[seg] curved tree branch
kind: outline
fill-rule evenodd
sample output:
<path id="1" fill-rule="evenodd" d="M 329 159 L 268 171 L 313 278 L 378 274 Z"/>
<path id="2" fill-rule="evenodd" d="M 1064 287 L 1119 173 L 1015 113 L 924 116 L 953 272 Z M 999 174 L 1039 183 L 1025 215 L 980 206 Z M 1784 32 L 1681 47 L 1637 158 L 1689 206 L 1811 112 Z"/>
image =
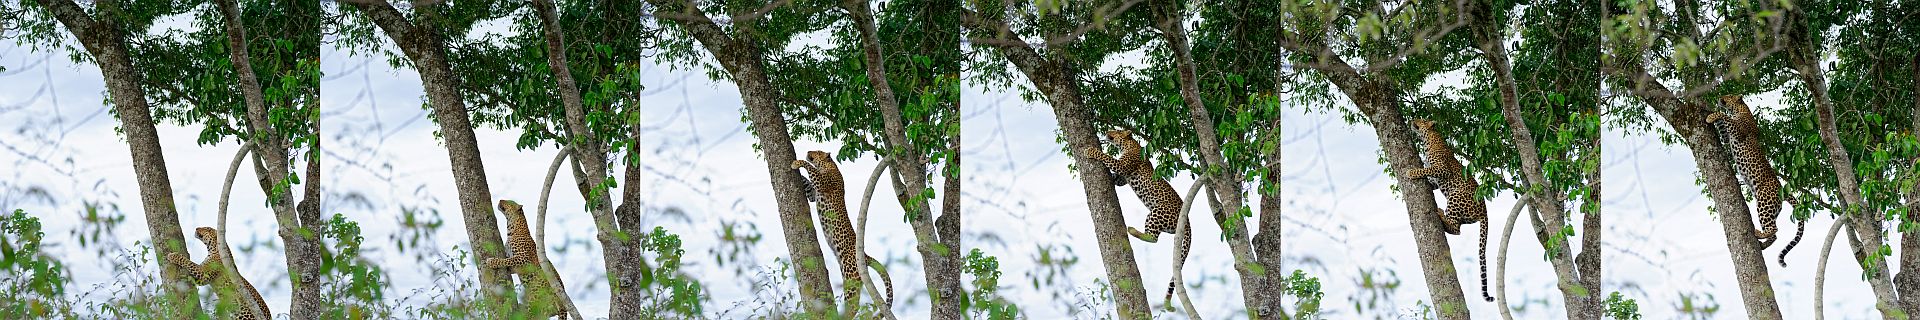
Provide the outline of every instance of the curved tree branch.
<path id="1" fill-rule="evenodd" d="M 1177 248 L 1178 244 L 1189 240 L 1191 233 L 1189 223 L 1189 213 L 1194 204 L 1195 196 L 1200 193 L 1200 189 L 1210 181 L 1205 177 L 1201 177 L 1195 181 L 1189 189 L 1179 216 L 1177 220 L 1175 236 L 1173 240 L 1177 250 L 1182 250 Z M 1190 319 L 1202 319 L 1193 305 L 1187 289 L 1184 285 L 1183 272 L 1185 256 L 1178 256 L 1172 260 L 1172 289 L 1178 295 L 1182 306 Z M 1191 253 L 1176 252 L 1176 255 L 1183 255 Z M 1178 232 L 1183 229 L 1189 232 Z"/>
<path id="2" fill-rule="evenodd" d="M 557 281 L 547 281 L 551 286 L 557 297 L 563 304 L 573 319 L 585 319 L 572 301 L 546 252 L 544 237 L 546 224 L 546 216 L 551 190 L 560 166 L 565 158 L 573 151 L 571 146 L 563 146 L 553 159 L 546 174 L 539 200 L 536 216 L 538 222 L 534 224 L 535 229 L 533 235 L 536 251 L 536 257 L 541 263 L 541 268 L 543 276 Z"/>
<path id="3" fill-rule="evenodd" d="M 1836 220 L 1834 224 L 1829 230 L 1821 251 L 1814 282 L 1814 319 L 1819 320 L 1824 319 L 1824 286 L 1826 275 L 1826 269 L 1829 259 L 1831 250 L 1837 236 L 1847 224 L 1843 221 Z"/>
<path id="4" fill-rule="evenodd" d="M 891 163 L 891 159 L 883 157 L 880 163 L 878 163 L 870 175 L 861 202 L 856 230 L 854 234 L 855 252 L 859 253 L 863 260 L 867 256 L 864 251 L 864 244 L 868 214 L 873 193 L 882 174 Z M 875 301 L 884 301 L 885 305 L 880 308 L 881 316 L 887 319 L 896 319 L 891 310 L 891 301 L 886 299 L 874 284 L 875 281 L 863 281 L 866 288 Z M 863 274 L 867 272 L 867 268 L 862 268 Z M 884 272 L 877 269 L 876 272 Z M 869 279 L 871 277 L 862 277 Z"/>
<path id="5" fill-rule="evenodd" d="M 254 145 L 250 140 L 242 143 L 230 163 L 223 185 L 217 211 L 217 231 L 219 235 L 220 250 L 218 254 L 227 258 L 224 264 L 226 280 L 233 284 L 243 283 L 237 268 L 237 259 L 231 252 L 227 230 L 228 208 L 232 187 L 239 167 L 246 154 L 253 153 Z M 254 314 L 266 315 L 269 311 L 259 309 L 259 306 L 264 305 L 266 301 L 243 301 L 240 307 L 245 308 Z M 234 294 L 244 300 L 252 300 L 254 296 L 247 294 Z M 236 286 L 225 290 L 240 290 Z M 207 254 L 215 254 L 211 252 Z"/>
<path id="6" fill-rule="evenodd" d="M 1505 279 L 1509 245 L 1515 224 L 1523 209 L 1527 207 L 1530 197 L 1523 197 L 1512 208 L 1507 218 L 1505 227 L 1501 237 L 1499 253 L 1497 260 L 1495 274 L 1495 293 L 1501 317 L 1507 320 L 1513 320 L 1510 308 L 1506 305 L 1510 302 L 1506 296 Z"/>

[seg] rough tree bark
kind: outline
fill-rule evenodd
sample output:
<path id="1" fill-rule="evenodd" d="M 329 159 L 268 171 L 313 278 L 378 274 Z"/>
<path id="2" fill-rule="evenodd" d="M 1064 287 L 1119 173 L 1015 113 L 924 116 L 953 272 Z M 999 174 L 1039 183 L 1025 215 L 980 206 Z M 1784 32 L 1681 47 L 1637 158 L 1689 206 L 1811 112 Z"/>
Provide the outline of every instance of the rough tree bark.
<path id="1" fill-rule="evenodd" d="M 1340 59 L 1330 58 L 1312 67 L 1325 75 L 1340 91 L 1354 102 L 1356 109 L 1372 123 L 1382 149 L 1391 168 L 1414 168 L 1423 166 L 1419 149 L 1413 143 L 1417 138 L 1400 112 L 1398 104 L 1401 88 L 1384 72 L 1386 68 L 1368 67 L 1373 73 L 1363 74 L 1353 66 Z M 1412 179 L 1396 173 L 1395 178 L 1407 209 L 1422 269 L 1437 316 L 1442 319 L 1465 319 L 1470 317 L 1452 258 L 1449 244 L 1438 217 L 1439 211 L 1432 189 L 1424 179 Z M 1313 54 L 1331 54 L 1330 49 L 1323 43 L 1301 41 L 1291 36 L 1282 36 L 1281 46 L 1289 51 Z M 1382 65 L 1392 60 L 1376 60 L 1369 65 Z"/>
<path id="2" fill-rule="evenodd" d="M 1526 183 L 1523 190 L 1538 216 L 1533 221 L 1535 230 L 1558 230 L 1567 218 L 1562 195 L 1544 191 L 1552 189 L 1546 177 L 1538 146 L 1520 108 L 1517 85 L 1507 53 L 1501 24 L 1494 23 L 1490 6 L 1483 3 L 1475 14 L 1482 19 L 1474 29 L 1483 56 L 1492 70 L 1498 90 L 1501 113 L 1509 129 L 1510 137 L 1520 160 L 1520 171 Z M 1550 252 L 1558 252 L 1547 257 L 1554 270 L 1566 307 L 1568 319 L 1597 319 L 1603 314 L 1600 285 L 1599 232 L 1581 232 L 1583 247 L 1578 259 L 1569 259 L 1572 252 L 1566 241 L 1553 241 L 1552 237 L 1559 237 L 1557 232 L 1535 232 L 1537 239 Z M 1588 230 L 1597 231 L 1599 223 L 1598 215 L 1587 215 L 1585 221 Z"/>
<path id="3" fill-rule="evenodd" d="M 1627 89 L 1653 108 L 1674 130 L 1689 147 L 1723 228 L 1742 299 L 1751 319 L 1781 319 L 1779 307 L 1759 241 L 1753 234 L 1755 228 L 1753 217 L 1741 192 L 1741 186 L 1732 167 L 1730 154 L 1718 142 L 1718 133 L 1704 121 L 1708 108 L 1700 102 L 1676 95 L 1662 84 L 1650 81 L 1632 81 Z M 1640 66 L 1628 62 L 1608 68 L 1609 75 L 1630 79 L 1655 79 Z M 1704 79 L 1688 80 L 1687 85 L 1701 85 Z"/>
<path id="4" fill-rule="evenodd" d="M 766 73 L 762 49 L 752 38 L 728 35 L 690 0 L 647 0 L 656 6 L 656 15 L 678 23 L 714 57 L 737 85 L 745 105 L 748 118 L 761 149 L 779 208 L 785 238 L 798 280 L 801 296 L 808 311 L 817 314 L 832 314 L 836 309 L 825 263 L 799 175 L 788 167 L 796 157 L 785 119 L 779 109 L 780 93 L 771 83 Z"/>
<path id="5" fill-rule="evenodd" d="M 383 1 L 367 2 L 345 2 L 366 14 L 401 50 L 413 64 L 421 80 L 448 153 L 465 226 L 472 248 L 475 253 L 473 262 L 479 272 L 481 282 L 486 285 L 485 293 L 492 298 L 511 286 L 507 271 L 480 267 L 479 262 L 491 258 L 505 258 L 497 221 L 493 213 L 490 191 L 475 137 L 465 104 L 458 92 L 460 85 L 448 59 L 444 37 L 437 28 L 426 24 L 436 20 L 440 10 L 430 5 L 413 8 L 421 17 L 420 21 L 410 21 L 391 5 Z"/>
<path id="6" fill-rule="evenodd" d="M 876 106 L 883 118 L 884 130 L 883 136 L 894 175 L 905 185 L 895 191 L 914 196 L 927 187 L 929 159 L 916 151 L 920 149 L 908 138 L 901 108 L 888 81 L 884 57 L 870 4 L 865 1 L 840 1 L 840 7 L 848 13 L 858 31 L 863 55 L 865 73 L 876 96 Z M 959 319 L 963 316 L 959 297 L 965 294 L 960 283 L 960 246 L 957 201 L 943 202 L 947 206 L 940 217 L 932 217 L 931 201 L 910 201 L 899 203 L 908 211 L 909 222 L 919 243 L 916 248 L 922 256 L 927 285 L 933 296 L 931 319 Z M 934 222 L 948 220 L 955 221 L 950 226 L 944 225 L 936 226 Z M 942 195 L 947 200 L 958 200 L 946 195 Z"/>
<path id="7" fill-rule="evenodd" d="M 1274 313 L 1260 313 L 1260 306 L 1268 305 L 1262 300 L 1267 297 L 1259 293 L 1265 285 L 1260 273 L 1273 272 L 1263 268 L 1257 269 L 1249 268 L 1246 262 L 1256 261 L 1245 227 L 1246 223 L 1236 213 L 1245 203 L 1241 177 L 1228 167 L 1221 149 L 1221 142 L 1216 131 L 1215 124 L 1200 95 L 1196 69 L 1180 10 L 1171 2 L 1159 2 L 1154 5 L 1154 11 L 1158 17 L 1153 24 L 1167 44 L 1176 64 L 1179 92 L 1187 108 L 1198 139 L 1199 153 L 1205 166 L 1199 171 L 1208 176 L 1209 192 L 1222 201 L 1222 206 L 1214 207 L 1214 217 L 1227 237 L 1226 241 L 1236 261 L 1234 265 L 1242 287 L 1245 306 L 1257 316 L 1268 317 Z"/>
<path id="8" fill-rule="evenodd" d="M 566 116 L 564 120 L 572 160 L 584 175 L 574 176 L 579 186 L 578 191 L 585 198 L 598 230 L 597 237 L 605 250 L 604 265 L 610 275 L 612 296 L 609 315 L 614 318 L 640 317 L 644 312 L 637 285 L 645 276 L 641 264 L 639 242 L 634 238 L 640 235 L 632 233 L 617 235 L 623 230 L 616 218 L 609 190 L 600 188 L 599 182 L 607 179 L 609 171 L 607 165 L 607 150 L 587 124 L 587 111 L 566 59 L 565 38 L 560 28 L 555 6 L 551 0 L 534 0 L 532 5 L 540 21 L 540 27 L 545 39 L 546 59 L 553 74 Z M 639 226 L 627 226 L 628 230 Z"/>
<path id="9" fill-rule="evenodd" d="M 283 139 L 268 117 L 268 106 L 250 60 L 246 29 L 240 17 L 240 9 L 235 0 L 215 0 L 215 5 L 220 12 L 225 30 L 229 57 L 237 75 L 236 80 L 243 96 L 248 132 L 246 140 L 252 143 L 258 183 L 266 194 L 269 206 L 280 226 L 278 232 L 286 246 L 285 258 L 292 289 L 289 314 L 293 319 L 317 319 L 322 317 L 323 307 L 317 280 L 320 267 L 319 221 L 306 221 L 295 210 L 291 186 L 280 187 L 287 180 L 290 173 L 289 146 L 291 142 Z M 319 183 L 311 180 L 307 184 Z M 223 224 L 222 235 L 226 232 Z"/>
<path id="10" fill-rule="evenodd" d="M 153 261 L 159 265 L 168 299 L 175 304 L 171 315 L 177 318 L 187 318 L 199 311 L 193 288 L 186 283 L 181 268 L 165 262 L 164 257 L 174 253 L 187 254 L 184 234 L 180 227 L 165 160 L 142 82 L 142 73 L 133 66 L 127 36 L 111 15 L 96 17 L 88 15 L 85 10 L 71 0 L 31 0 L 44 7 L 78 39 L 101 72 L 107 86 L 109 98 L 120 121 L 129 149 L 146 221 L 155 252 Z M 123 5 L 114 1 L 101 1 L 93 4 L 103 12 L 113 12 L 105 7 Z"/>
<path id="11" fill-rule="evenodd" d="M 1145 292 L 1114 186 L 1108 178 L 1109 169 L 1099 161 L 1085 157 L 1080 152 L 1068 152 L 1083 186 L 1105 270 L 1113 289 L 1117 314 L 1124 319 L 1149 318 L 1151 308 Z M 1101 146 L 1092 122 L 1093 112 L 1085 105 L 1078 86 L 1079 71 L 1069 57 L 1057 50 L 1050 50 L 1047 58 L 1022 43 L 995 42 L 990 44 L 975 42 L 990 47 L 1004 56 L 1029 79 L 1036 90 L 1043 93 L 1048 103 L 1052 106 L 1069 151 Z M 961 12 L 964 27 L 975 32 L 992 33 L 1008 29 L 1006 22 L 990 20 L 964 8 Z"/>

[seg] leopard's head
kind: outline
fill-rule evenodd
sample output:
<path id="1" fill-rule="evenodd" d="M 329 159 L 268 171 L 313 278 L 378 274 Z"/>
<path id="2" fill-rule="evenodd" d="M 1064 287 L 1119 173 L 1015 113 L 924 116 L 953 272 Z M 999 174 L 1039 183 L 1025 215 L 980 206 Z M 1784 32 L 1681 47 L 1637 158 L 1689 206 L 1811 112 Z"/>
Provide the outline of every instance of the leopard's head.
<path id="1" fill-rule="evenodd" d="M 204 243 L 209 244 L 215 244 L 219 242 L 216 229 L 209 227 L 200 227 L 195 229 L 195 237 Z"/>
<path id="2" fill-rule="evenodd" d="M 1131 140 L 1131 133 L 1123 129 L 1116 129 L 1114 130 L 1110 130 L 1105 133 L 1110 140 L 1115 142 L 1127 140 Z"/>
<path id="3" fill-rule="evenodd" d="M 1748 107 L 1744 102 L 1742 96 L 1736 95 L 1725 95 L 1720 97 L 1721 103 L 1727 107 L 1732 109 L 1746 111 Z"/>
<path id="4" fill-rule="evenodd" d="M 828 163 L 832 163 L 831 155 L 826 152 L 818 150 L 815 150 L 807 152 L 807 161 L 817 164 Z"/>
<path id="5" fill-rule="evenodd" d="M 1431 130 L 1434 122 L 1428 119 L 1414 119 L 1411 123 L 1416 127 L 1422 130 Z"/>
<path id="6" fill-rule="evenodd" d="M 500 211 L 504 214 L 510 212 L 522 212 L 523 209 L 521 205 L 514 201 L 510 200 L 503 199 L 498 201 L 497 206 Z"/>

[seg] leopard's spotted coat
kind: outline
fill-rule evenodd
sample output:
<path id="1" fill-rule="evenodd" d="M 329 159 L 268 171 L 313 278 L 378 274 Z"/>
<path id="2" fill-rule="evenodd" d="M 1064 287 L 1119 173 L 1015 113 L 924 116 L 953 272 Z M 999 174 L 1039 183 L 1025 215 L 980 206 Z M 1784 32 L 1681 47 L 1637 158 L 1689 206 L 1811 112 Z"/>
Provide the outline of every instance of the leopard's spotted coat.
<path id="1" fill-rule="evenodd" d="M 1131 137 L 1131 133 L 1125 130 L 1113 130 L 1106 132 L 1109 142 L 1118 145 L 1122 150 L 1118 158 L 1110 156 L 1097 147 L 1088 147 L 1083 150 L 1086 156 L 1100 161 L 1108 167 L 1111 176 L 1117 176 L 1125 180 L 1115 181 L 1113 185 L 1131 185 L 1136 194 L 1149 210 L 1144 232 L 1132 227 L 1128 228 L 1129 233 L 1136 238 L 1150 243 L 1157 242 L 1157 237 L 1163 233 L 1170 233 L 1179 228 L 1178 232 L 1186 235 L 1178 245 L 1176 260 L 1183 265 L 1191 247 L 1191 219 L 1186 227 L 1177 226 L 1184 201 L 1174 188 L 1165 180 L 1155 177 L 1152 163 L 1145 158 L 1142 145 Z M 1170 299 L 1177 283 L 1170 283 L 1166 299 Z"/>
<path id="2" fill-rule="evenodd" d="M 1453 154 L 1444 137 L 1433 127 L 1434 123 L 1427 119 L 1416 119 L 1411 122 L 1422 134 L 1426 148 L 1428 166 L 1423 168 L 1413 168 L 1406 173 L 1406 177 L 1414 179 L 1432 178 L 1438 180 L 1438 184 L 1447 201 L 1447 207 L 1440 216 L 1445 231 L 1450 234 L 1459 234 L 1461 224 L 1478 223 L 1481 228 L 1479 260 L 1483 295 L 1486 301 L 1494 301 L 1488 290 L 1487 253 L 1487 240 L 1490 229 L 1485 204 L 1476 194 L 1479 185 L 1472 177 L 1465 174 L 1464 167 Z"/>
<path id="3" fill-rule="evenodd" d="M 1731 112 L 1717 112 L 1707 115 L 1706 121 L 1720 131 L 1726 138 L 1731 146 L 1736 164 L 1736 171 L 1745 176 L 1756 202 L 1755 207 L 1760 227 L 1753 233 L 1761 242 L 1764 249 L 1777 241 L 1777 221 L 1784 202 L 1781 182 L 1768 157 L 1768 153 L 1761 140 L 1757 119 L 1740 95 L 1720 96 L 1720 100 Z M 1805 221 L 1801 220 L 1799 231 L 1780 254 L 1781 264 L 1785 265 L 1785 256 L 1799 241 L 1804 232 Z"/>
<path id="4" fill-rule="evenodd" d="M 510 253 L 508 258 L 490 258 L 485 261 L 486 268 L 511 268 L 525 288 L 524 300 L 529 307 L 528 312 L 533 315 L 545 317 L 559 316 L 564 318 L 567 314 L 566 305 L 560 300 L 558 288 L 565 285 L 559 278 L 548 279 L 542 269 L 545 263 L 539 259 L 538 253 L 541 249 L 533 239 L 522 205 L 510 200 L 499 200 L 496 207 L 506 216 L 509 225 L 508 238 Z"/>
<path id="5" fill-rule="evenodd" d="M 859 285 L 864 277 L 861 268 L 863 262 L 876 270 L 885 287 L 887 301 L 881 302 L 889 306 L 893 300 L 893 286 L 884 266 L 877 259 L 856 251 L 856 232 L 851 223 L 845 193 L 844 179 L 830 155 L 823 151 L 809 151 L 804 159 L 795 159 L 789 169 L 804 169 L 810 177 L 809 200 L 818 204 L 817 210 L 820 222 L 828 235 L 829 245 L 837 255 L 844 281 L 844 300 L 856 305 L 859 300 Z"/>
<path id="6" fill-rule="evenodd" d="M 251 283 L 242 276 L 236 274 L 231 279 L 225 275 L 226 268 L 224 264 L 231 260 L 224 257 L 221 249 L 223 245 L 216 229 L 209 227 L 200 227 L 195 229 L 195 237 L 206 245 L 208 253 L 202 263 L 193 263 L 186 254 L 177 252 L 168 254 L 166 258 L 169 262 L 186 270 L 189 282 L 197 286 L 208 285 L 213 287 L 216 297 L 224 303 L 236 306 L 246 306 L 251 302 L 261 313 L 257 315 L 252 308 L 240 307 L 235 310 L 234 319 L 272 319 L 271 312 L 265 301 Z M 242 290 L 252 297 L 250 302 L 238 295 Z M 238 286 L 231 282 L 234 278 L 239 280 Z"/>

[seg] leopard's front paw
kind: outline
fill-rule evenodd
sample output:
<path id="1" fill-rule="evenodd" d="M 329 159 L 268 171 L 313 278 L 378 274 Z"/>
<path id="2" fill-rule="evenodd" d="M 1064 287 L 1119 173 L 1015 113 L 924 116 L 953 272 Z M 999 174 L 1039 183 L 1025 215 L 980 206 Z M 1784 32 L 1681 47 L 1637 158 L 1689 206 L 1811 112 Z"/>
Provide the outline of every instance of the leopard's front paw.
<path id="1" fill-rule="evenodd" d="M 1705 122 L 1710 123 L 1715 123 L 1725 118 L 1725 115 L 1721 113 L 1716 112 L 1711 114 L 1710 114 L 1705 118 Z"/>
<path id="2" fill-rule="evenodd" d="M 803 160 L 794 160 L 790 165 L 790 169 L 799 169 L 805 167 L 809 165 L 809 163 Z"/>
<path id="3" fill-rule="evenodd" d="M 512 266 L 511 260 L 502 258 L 487 258 L 484 264 L 488 268 L 506 268 Z"/>
<path id="4" fill-rule="evenodd" d="M 1091 157 L 1096 157 L 1104 153 L 1100 148 L 1096 147 L 1086 147 L 1082 149 L 1084 156 Z"/>
<path id="5" fill-rule="evenodd" d="M 183 253 L 176 252 L 174 253 L 170 253 L 166 256 L 166 260 L 177 263 L 189 261 L 191 260 Z"/>

